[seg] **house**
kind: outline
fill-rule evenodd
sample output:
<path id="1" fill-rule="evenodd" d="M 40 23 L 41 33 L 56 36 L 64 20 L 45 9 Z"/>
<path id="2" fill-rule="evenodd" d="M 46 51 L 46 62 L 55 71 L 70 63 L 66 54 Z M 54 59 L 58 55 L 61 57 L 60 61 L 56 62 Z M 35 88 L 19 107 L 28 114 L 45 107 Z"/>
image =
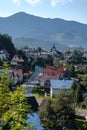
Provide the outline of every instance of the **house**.
<path id="1" fill-rule="evenodd" d="M 11 61 L 11 65 L 21 67 L 23 66 L 24 60 L 21 55 L 16 54 L 12 59 Z"/>
<path id="2" fill-rule="evenodd" d="M 65 92 L 69 92 L 68 91 L 71 87 L 73 83 L 73 80 L 50 80 L 50 93 L 51 97 L 52 97 L 58 93 L 59 91 L 63 89 Z"/>
<path id="3" fill-rule="evenodd" d="M 36 60 L 38 55 L 36 51 L 34 50 L 36 49 L 30 48 L 28 49 L 24 49 L 23 51 L 29 62 L 30 60 L 31 62 L 32 58 L 35 60 Z"/>
<path id="4" fill-rule="evenodd" d="M 5 60 L 8 61 L 9 57 L 9 52 L 8 54 L 7 50 L 3 49 L 1 50 L 0 51 L 0 58 L 1 60 Z"/>
<path id="5" fill-rule="evenodd" d="M 6 74 L 6 78 L 8 78 L 12 79 L 12 84 L 15 85 L 18 83 L 21 83 L 23 80 L 23 73 L 22 69 L 15 69 L 17 68 L 13 69 L 10 68 L 9 70 L 1 69 L 0 70 L 0 75 L 5 74 Z"/>
<path id="6" fill-rule="evenodd" d="M 62 80 L 63 82 L 66 81 L 68 82 L 69 80 L 71 82 L 70 78 L 71 80 L 71 74 L 68 70 L 68 69 L 63 67 L 59 67 L 47 66 L 47 67 L 43 69 L 43 73 L 39 76 L 40 86 L 44 88 L 46 93 L 49 93 L 51 88 L 49 87 L 54 86 L 56 86 L 52 84 L 51 81 L 53 81 L 57 83 L 55 84 L 59 84 L 56 82 L 60 81 L 61 83 L 62 86 Z M 50 95 L 53 95 L 53 89 L 51 92 L 52 94 Z M 57 89 L 58 91 L 58 88 Z"/>
<path id="7" fill-rule="evenodd" d="M 48 52 L 41 52 L 41 56 L 44 60 L 45 59 L 51 54 Z"/>
<path id="8" fill-rule="evenodd" d="M 23 70 L 20 68 L 14 68 L 13 71 L 14 83 L 13 84 L 15 85 L 22 82 L 23 80 Z"/>
<path id="9" fill-rule="evenodd" d="M 43 69 L 43 73 L 39 78 L 40 81 L 44 81 L 45 82 L 46 80 L 57 79 L 55 80 L 60 79 L 61 75 L 63 72 L 63 68 L 61 67 L 62 68 L 58 67 L 48 66 L 47 67 Z"/>
<path id="10" fill-rule="evenodd" d="M 39 79 L 42 83 L 44 81 L 45 82 L 47 80 L 53 80 L 62 79 L 60 80 L 65 79 L 71 79 L 71 73 L 70 72 L 67 68 L 61 67 L 47 66 L 47 67 L 43 69 L 43 73 L 40 77 L 39 75 Z"/>
<path id="11" fill-rule="evenodd" d="M 58 51 L 57 50 L 55 46 L 55 43 L 51 49 L 51 53 L 53 60 L 59 60 L 62 55 L 61 56 L 62 53 Z"/>

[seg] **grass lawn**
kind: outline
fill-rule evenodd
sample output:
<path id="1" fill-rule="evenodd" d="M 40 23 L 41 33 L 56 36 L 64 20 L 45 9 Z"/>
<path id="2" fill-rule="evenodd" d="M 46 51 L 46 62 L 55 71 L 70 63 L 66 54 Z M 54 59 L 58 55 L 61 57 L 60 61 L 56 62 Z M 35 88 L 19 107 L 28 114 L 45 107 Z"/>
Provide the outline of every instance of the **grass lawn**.
<path id="1" fill-rule="evenodd" d="M 44 89 L 43 88 L 35 87 L 34 87 L 32 91 L 33 96 L 37 97 L 35 98 L 41 101 L 44 99 L 45 93 Z"/>
<path id="2" fill-rule="evenodd" d="M 36 99 L 42 101 L 44 98 L 44 96 L 41 96 L 37 94 L 33 94 L 33 97 L 34 95 Z"/>
<path id="3" fill-rule="evenodd" d="M 34 87 L 32 91 L 32 94 L 38 94 L 40 96 L 44 96 L 45 94 L 44 88 L 36 87 Z"/>
<path id="4" fill-rule="evenodd" d="M 43 100 L 45 96 L 45 92 L 44 88 L 38 87 L 34 87 L 32 91 L 33 97 L 34 95 L 37 99 L 42 101 Z M 48 93 L 47 96 L 50 96 Z"/>

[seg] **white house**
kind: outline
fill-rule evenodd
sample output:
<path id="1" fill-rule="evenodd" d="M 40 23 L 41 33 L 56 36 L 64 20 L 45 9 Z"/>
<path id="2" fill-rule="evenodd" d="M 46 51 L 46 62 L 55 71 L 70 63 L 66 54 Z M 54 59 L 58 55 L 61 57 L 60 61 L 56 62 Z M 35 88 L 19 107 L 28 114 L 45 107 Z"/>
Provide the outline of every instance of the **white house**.
<path id="1" fill-rule="evenodd" d="M 55 95 L 62 89 L 63 89 L 67 92 L 71 87 L 73 82 L 73 80 L 50 80 L 50 86 L 51 84 L 50 89 L 51 98 L 54 94 Z"/>
<path id="2" fill-rule="evenodd" d="M 3 50 L 0 50 L 0 59 L 3 60 L 8 60 L 9 56 L 9 54 L 5 49 L 1 49 Z"/>
<path id="3" fill-rule="evenodd" d="M 22 65 L 24 62 L 24 58 L 23 60 L 22 56 L 17 54 L 17 55 L 14 56 L 11 61 L 11 65 Z"/>

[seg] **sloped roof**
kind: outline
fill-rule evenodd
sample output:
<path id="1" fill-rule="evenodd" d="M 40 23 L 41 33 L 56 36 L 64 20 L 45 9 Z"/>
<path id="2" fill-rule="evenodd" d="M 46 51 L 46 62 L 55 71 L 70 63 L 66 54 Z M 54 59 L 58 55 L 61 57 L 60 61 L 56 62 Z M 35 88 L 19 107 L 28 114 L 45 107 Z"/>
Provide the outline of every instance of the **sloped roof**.
<path id="1" fill-rule="evenodd" d="M 50 80 L 51 86 L 53 88 L 63 89 L 62 88 L 70 89 L 72 85 L 73 81 L 74 80 Z"/>
<path id="2" fill-rule="evenodd" d="M 12 58 L 12 61 L 20 62 L 24 62 L 24 60 L 21 55 L 17 54 Z"/>
<path id="3" fill-rule="evenodd" d="M 64 71 L 64 68 L 63 67 L 59 67 L 47 66 L 47 67 L 43 69 L 43 75 L 42 75 L 38 78 L 40 78 L 40 81 L 45 81 L 49 79 L 50 80 L 55 79 L 59 79 L 61 75 Z"/>
<path id="4" fill-rule="evenodd" d="M 45 73 L 43 75 L 39 77 L 40 81 L 53 80 L 51 79 L 58 80 L 60 76 L 59 74 L 53 75 L 49 75 Z"/>
<path id="5" fill-rule="evenodd" d="M 47 66 L 49 67 L 44 68 L 43 73 L 52 74 L 56 75 L 57 74 L 61 74 L 64 70 L 64 68 L 62 67 L 57 67 Z"/>

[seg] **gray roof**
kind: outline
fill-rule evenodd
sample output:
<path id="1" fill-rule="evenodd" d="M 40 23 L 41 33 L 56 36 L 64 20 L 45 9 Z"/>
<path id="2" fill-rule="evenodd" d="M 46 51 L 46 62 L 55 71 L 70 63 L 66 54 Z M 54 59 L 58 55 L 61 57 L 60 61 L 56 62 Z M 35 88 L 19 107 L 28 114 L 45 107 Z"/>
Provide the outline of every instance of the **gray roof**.
<path id="1" fill-rule="evenodd" d="M 71 88 L 73 81 L 74 80 L 50 80 L 51 84 L 52 89 L 53 88 L 57 88 L 60 89 L 64 88 L 68 89 Z"/>

